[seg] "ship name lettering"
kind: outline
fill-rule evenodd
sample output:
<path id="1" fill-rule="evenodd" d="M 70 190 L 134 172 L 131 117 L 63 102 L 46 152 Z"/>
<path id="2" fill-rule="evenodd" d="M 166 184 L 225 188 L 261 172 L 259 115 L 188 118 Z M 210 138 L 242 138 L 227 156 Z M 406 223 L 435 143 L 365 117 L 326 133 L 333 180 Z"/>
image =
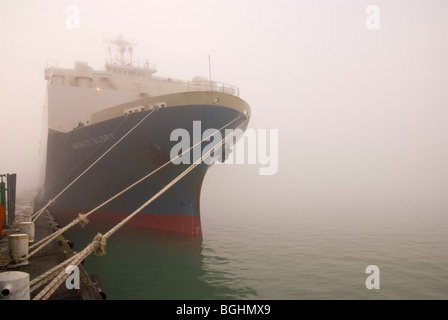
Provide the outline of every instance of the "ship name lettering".
<path id="1" fill-rule="evenodd" d="M 76 142 L 72 144 L 71 145 L 73 149 L 79 149 L 89 147 L 89 146 L 101 144 L 105 142 L 110 141 L 115 139 L 115 138 L 112 132 L 108 134 L 104 134 L 100 136 L 89 138 L 91 139 L 85 139 L 81 141 Z"/>

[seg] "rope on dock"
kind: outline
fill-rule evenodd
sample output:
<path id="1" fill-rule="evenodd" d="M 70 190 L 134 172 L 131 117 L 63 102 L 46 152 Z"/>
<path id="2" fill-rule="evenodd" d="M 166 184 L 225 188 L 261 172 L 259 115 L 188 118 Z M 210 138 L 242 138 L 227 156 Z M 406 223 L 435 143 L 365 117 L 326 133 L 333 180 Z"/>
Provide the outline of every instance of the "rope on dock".
<path id="1" fill-rule="evenodd" d="M 104 254 L 105 239 L 103 237 L 99 232 L 93 240 L 84 250 L 63 262 L 57 266 L 30 282 L 31 287 L 30 291 L 34 291 L 38 288 L 44 284 L 57 272 L 59 273 L 52 281 L 33 298 L 33 300 L 47 300 L 57 289 L 65 280 L 68 275 L 65 271 L 65 267 L 69 265 L 78 265 L 89 255 L 94 251 Z"/>
<path id="2" fill-rule="evenodd" d="M 105 250 L 106 240 L 143 209 L 176 183 L 191 171 L 213 152 L 217 148 L 221 146 L 234 135 L 235 131 L 231 131 L 233 132 L 227 136 L 218 143 L 215 147 L 210 150 L 181 173 L 157 193 L 132 213 L 111 229 L 106 234 L 102 235 L 99 233 L 95 236 L 94 240 L 83 250 L 54 268 L 52 268 L 58 270 L 60 265 L 69 265 L 67 264 L 77 265 L 93 252 L 94 252 L 98 255 L 105 255 Z M 33 300 L 47 300 L 65 280 L 68 276 L 64 269 L 36 296 L 35 296 Z M 237 129 L 241 128 L 247 120 L 246 118 L 237 128 Z M 49 275 L 44 277 L 48 279 Z M 34 286 L 34 281 L 32 281 Z"/>
<path id="3" fill-rule="evenodd" d="M 132 128 L 124 135 L 114 144 L 95 161 L 77 177 L 66 187 L 58 194 L 54 198 L 49 200 L 47 204 L 41 209 L 39 211 L 32 215 L 33 222 L 35 222 L 42 212 L 55 202 L 58 197 L 60 196 L 70 187 L 89 170 L 117 145 L 127 136 L 135 129 L 153 113 L 156 109 L 155 109 L 150 112 Z"/>
<path id="4" fill-rule="evenodd" d="M 73 256 L 56 266 L 30 281 L 30 293 L 34 292 L 36 290 L 43 285 L 49 282 L 53 277 L 54 273 L 58 272 L 62 269 L 66 267 L 71 264 L 74 259 L 74 256 Z"/>
<path id="5" fill-rule="evenodd" d="M 88 218 L 91 214 L 95 212 L 113 200 L 137 185 L 162 169 L 173 161 L 185 154 L 189 152 L 194 148 L 203 142 L 208 140 L 212 136 L 224 129 L 242 117 L 240 115 L 223 126 L 217 131 L 209 135 L 182 153 L 177 156 L 173 159 L 168 161 L 142 178 L 132 184 L 107 200 L 85 214 L 79 214 L 77 218 L 64 227 L 58 230 L 52 234 L 44 238 L 30 246 L 29 249 L 37 248 L 22 259 L 22 260 L 26 260 L 35 254 L 59 236 L 63 233 L 79 223 L 83 226 L 88 223 Z"/>

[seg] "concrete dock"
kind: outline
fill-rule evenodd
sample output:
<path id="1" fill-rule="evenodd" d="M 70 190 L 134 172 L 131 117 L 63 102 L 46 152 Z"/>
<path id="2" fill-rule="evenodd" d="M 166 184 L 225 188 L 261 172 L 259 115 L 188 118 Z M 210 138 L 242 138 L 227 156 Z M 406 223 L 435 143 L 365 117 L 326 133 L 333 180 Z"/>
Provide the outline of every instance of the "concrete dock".
<path id="1" fill-rule="evenodd" d="M 59 264 L 68 258 L 74 255 L 74 253 L 69 246 L 63 236 L 59 237 L 33 256 L 28 259 L 28 264 L 23 266 L 19 266 L 12 268 L 8 265 L 10 259 L 8 245 L 8 235 L 19 233 L 15 224 L 9 228 L 3 229 L 4 235 L 0 243 L 0 272 L 9 271 L 19 271 L 28 273 L 30 276 L 30 281 Z M 96 285 L 81 264 L 79 265 L 80 277 L 80 289 L 67 289 L 65 282 L 56 290 L 50 298 L 50 300 L 103 300 L 105 297 L 101 295 Z M 57 225 L 49 212 L 44 212 L 35 222 L 35 234 L 34 243 L 49 235 L 58 229 Z M 30 299 L 33 299 L 40 291 L 43 287 L 30 294 Z"/>

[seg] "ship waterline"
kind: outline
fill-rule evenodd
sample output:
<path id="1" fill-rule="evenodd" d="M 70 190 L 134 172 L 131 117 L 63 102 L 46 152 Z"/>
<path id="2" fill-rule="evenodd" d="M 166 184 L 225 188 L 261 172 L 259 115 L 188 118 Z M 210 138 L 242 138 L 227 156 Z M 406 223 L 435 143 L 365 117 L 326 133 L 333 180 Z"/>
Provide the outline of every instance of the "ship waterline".
<path id="1" fill-rule="evenodd" d="M 84 62 L 76 62 L 73 68 L 63 68 L 53 65 L 46 68 L 44 76 L 47 83 L 48 138 L 44 188 L 41 197 L 42 203 L 46 203 L 59 223 L 65 225 L 78 217 L 79 213 L 89 213 L 89 220 L 98 222 L 99 226 L 117 223 L 132 214 L 133 218 L 128 223 L 146 228 L 174 232 L 198 238 L 202 236 L 200 209 L 200 197 L 203 180 L 213 161 L 200 162 L 190 167 L 198 153 L 203 156 L 203 151 L 213 149 L 205 157 L 224 160 L 241 134 L 224 144 L 225 131 L 239 129 L 240 133 L 246 131 L 251 114 L 250 106 L 240 98 L 240 90 L 232 85 L 196 76 L 190 81 L 155 76 L 156 70 L 147 60 L 143 66 L 135 66 L 132 62 L 133 44 L 121 37 L 107 42 L 121 54 L 114 59 L 110 56 L 106 61 L 105 70 L 95 70 Z M 174 162 L 172 158 L 177 142 L 172 136 L 173 131 L 180 129 L 194 139 L 198 136 L 197 123 L 200 123 L 202 141 L 191 141 L 189 154 L 191 161 Z M 218 133 L 219 138 L 210 139 L 203 137 L 202 133 L 211 129 Z"/>

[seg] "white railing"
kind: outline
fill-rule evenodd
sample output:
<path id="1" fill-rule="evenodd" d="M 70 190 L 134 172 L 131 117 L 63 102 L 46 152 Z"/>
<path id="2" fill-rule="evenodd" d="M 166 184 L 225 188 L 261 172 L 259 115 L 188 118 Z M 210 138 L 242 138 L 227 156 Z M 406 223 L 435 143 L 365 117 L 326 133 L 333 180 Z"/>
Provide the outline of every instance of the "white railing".
<path id="1" fill-rule="evenodd" d="M 239 97 L 239 88 L 235 86 L 228 84 L 220 82 L 210 81 L 189 81 L 188 84 L 188 91 L 204 91 L 219 92 L 233 95 Z"/>
<path id="2" fill-rule="evenodd" d="M 156 72 L 157 71 L 155 65 L 144 64 L 143 66 L 137 65 L 133 65 L 129 64 L 123 65 L 116 63 L 110 60 L 109 60 L 107 61 L 106 62 L 106 70 L 110 72 L 118 74 L 131 75 L 147 76 L 152 74 Z"/>

